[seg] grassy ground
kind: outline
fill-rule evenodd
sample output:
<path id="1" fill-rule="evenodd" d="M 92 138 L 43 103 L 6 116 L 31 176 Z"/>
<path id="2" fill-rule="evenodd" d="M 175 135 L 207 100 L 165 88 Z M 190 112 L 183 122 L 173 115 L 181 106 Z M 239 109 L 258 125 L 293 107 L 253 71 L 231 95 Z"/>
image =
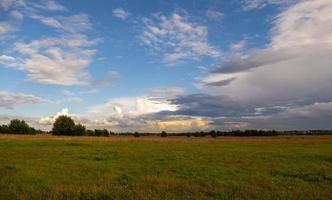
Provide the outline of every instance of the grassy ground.
<path id="1" fill-rule="evenodd" d="M 332 136 L 253 137 L 249 138 L 221 137 L 216 139 L 208 138 L 175 138 L 145 137 L 135 138 L 131 136 L 103 138 L 85 137 L 20 136 L 0 135 L 0 199 L 149 199 L 297 199 L 301 200 L 310 199 L 332 199 Z"/>

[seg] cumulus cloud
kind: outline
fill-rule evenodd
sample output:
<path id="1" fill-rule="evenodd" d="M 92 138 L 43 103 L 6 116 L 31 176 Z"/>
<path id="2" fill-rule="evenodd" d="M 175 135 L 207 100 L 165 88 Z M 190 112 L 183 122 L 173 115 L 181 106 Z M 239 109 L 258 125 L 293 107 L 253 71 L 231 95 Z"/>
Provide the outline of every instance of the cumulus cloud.
<path id="1" fill-rule="evenodd" d="M 160 97 L 140 96 L 142 97 L 128 97 L 111 99 L 111 100 L 103 104 L 94 106 L 90 108 L 88 112 L 93 115 L 98 116 L 111 116 L 111 115 L 120 117 L 124 114 L 132 116 L 139 116 L 145 114 L 157 112 L 165 110 L 169 110 L 172 111 L 176 110 L 176 106 L 171 104 L 168 100 Z"/>
<path id="2" fill-rule="evenodd" d="M 41 125 L 48 126 L 53 125 L 53 124 L 58 117 L 64 115 L 64 116 L 68 116 L 72 118 L 75 122 L 75 123 L 79 123 L 88 124 L 89 120 L 88 119 L 83 117 L 79 115 L 70 113 L 68 108 L 63 108 L 62 110 L 52 115 L 40 118 L 38 121 L 39 124 Z"/>
<path id="3" fill-rule="evenodd" d="M 35 96 L 31 94 L 19 93 L 12 93 L 5 91 L 0 91 L 0 107 L 4 108 L 11 109 L 17 106 L 27 104 L 36 104 L 49 103 L 52 101 L 43 98 L 41 97 Z"/>
<path id="4" fill-rule="evenodd" d="M 88 40 L 85 35 L 72 35 L 59 38 L 48 38 L 37 40 L 27 43 L 19 42 L 15 43 L 15 50 L 20 54 L 20 60 L 12 63 L 9 66 L 19 69 L 28 73 L 28 79 L 34 82 L 46 84 L 71 85 L 85 85 L 89 84 L 89 74 L 84 70 L 90 63 L 93 55 L 95 54 L 96 50 L 90 47 L 98 41 L 92 40 Z"/>
<path id="5" fill-rule="evenodd" d="M 188 16 L 177 13 L 173 13 L 170 17 L 160 14 L 156 14 L 151 18 L 144 18 L 142 19 L 144 26 L 143 32 L 140 37 L 141 41 L 146 45 L 152 48 L 153 53 L 154 52 L 162 53 L 164 62 L 171 64 L 175 64 L 182 61 L 191 60 L 197 60 L 204 56 L 215 57 L 220 56 L 220 51 L 208 43 L 207 39 L 208 33 L 207 27 L 190 21 Z"/>
<path id="6" fill-rule="evenodd" d="M 116 17 L 120 19 L 125 20 L 130 16 L 130 13 L 126 11 L 122 8 L 117 8 L 112 11 L 114 17 Z"/>

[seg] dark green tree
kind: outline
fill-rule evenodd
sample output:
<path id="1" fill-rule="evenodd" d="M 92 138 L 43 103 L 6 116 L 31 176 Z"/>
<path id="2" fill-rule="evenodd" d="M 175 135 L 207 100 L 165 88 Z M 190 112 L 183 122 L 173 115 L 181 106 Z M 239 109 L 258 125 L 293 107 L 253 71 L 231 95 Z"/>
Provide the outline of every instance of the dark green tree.
<path id="1" fill-rule="evenodd" d="M 29 134 L 30 127 L 29 126 L 24 120 L 12 119 L 14 120 L 11 120 L 9 125 L 8 128 L 9 133 L 18 134 Z"/>
<path id="2" fill-rule="evenodd" d="M 215 137 L 213 138 L 217 137 L 217 132 L 215 130 L 211 130 L 210 133 L 211 137 Z"/>
<path id="3" fill-rule="evenodd" d="M 63 115 L 58 117 L 53 125 L 53 127 L 52 131 L 53 135 L 74 135 L 75 124 L 73 120 L 68 116 Z"/>
<path id="4" fill-rule="evenodd" d="M 86 133 L 86 128 L 85 126 L 81 124 L 77 124 L 76 126 L 75 124 L 73 131 L 73 135 L 80 136 L 85 135 Z"/>
<path id="5" fill-rule="evenodd" d="M 134 135 L 134 137 L 139 137 L 141 135 L 137 132 L 135 132 Z"/>
<path id="6" fill-rule="evenodd" d="M 161 137 L 167 137 L 167 132 L 163 131 L 161 133 Z"/>

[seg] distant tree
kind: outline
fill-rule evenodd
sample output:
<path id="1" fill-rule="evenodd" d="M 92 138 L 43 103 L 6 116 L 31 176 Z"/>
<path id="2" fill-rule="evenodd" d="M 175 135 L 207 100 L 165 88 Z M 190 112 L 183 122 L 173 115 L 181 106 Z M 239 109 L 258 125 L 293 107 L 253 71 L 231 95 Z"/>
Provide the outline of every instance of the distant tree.
<path id="1" fill-rule="evenodd" d="M 140 133 L 136 132 L 134 133 L 134 137 L 139 137 L 140 135 Z"/>
<path id="2" fill-rule="evenodd" d="M 166 131 L 162 131 L 161 133 L 161 137 L 167 137 L 167 132 Z"/>
<path id="3" fill-rule="evenodd" d="M 53 125 L 53 127 L 52 131 L 53 135 L 74 135 L 75 124 L 73 120 L 68 116 L 63 115 L 58 117 Z"/>
<path id="4" fill-rule="evenodd" d="M 18 134 L 29 134 L 30 127 L 29 126 L 24 120 L 12 119 L 14 120 L 11 120 L 9 125 L 8 128 L 9 133 Z"/>
<path id="5" fill-rule="evenodd" d="M 217 137 L 217 132 L 215 130 L 211 130 L 210 133 L 211 137 L 215 137 L 213 138 Z"/>
<path id="6" fill-rule="evenodd" d="M 9 129 L 8 125 L 7 125 L 3 124 L 5 125 L 0 125 L 0 133 L 6 134 L 7 133 L 8 134 L 9 133 Z"/>
<path id="7" fill-rule="evenodd" d="M 108 130 L 107 129 L 103 129 L 105 130 L 101 130 L 103 131 L 103 135 L 102 136 L 108 137 L 110 134 Z"/>
<path id="8" fill-rule="evenodd" d="M 91 136 L 95 136 L 95 132 L 92 130 L 86 130 L 86 135 Z"/>
<path id="9" fill-rule="evenodd" d="M 86 134 L 86 128 L 85 126 L 81 124 L 78 124 L 74 126 L 73 131 L 73 135 L 77 136 L 81 136 Z"/>

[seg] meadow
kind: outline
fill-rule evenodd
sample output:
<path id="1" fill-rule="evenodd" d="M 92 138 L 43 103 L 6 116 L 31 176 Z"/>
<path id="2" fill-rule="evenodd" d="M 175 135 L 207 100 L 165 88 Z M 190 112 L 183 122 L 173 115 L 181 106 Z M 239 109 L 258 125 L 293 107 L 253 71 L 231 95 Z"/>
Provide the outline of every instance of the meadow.
<path id="1" fill-rule="evenodd" d="M 0 199 L 153 199 L 265 199 L 297 199 L 301 200 L 312 199 L 332 199 L 332 136 L 284 136 L 262 137 L 205 137 L 201 138 L 173 137 L 162 138 L 157 136 L 136 137 L 130 136 L 93 137 L 82 136 L 78 137 L 42 135 L 0 135 Z"/>

